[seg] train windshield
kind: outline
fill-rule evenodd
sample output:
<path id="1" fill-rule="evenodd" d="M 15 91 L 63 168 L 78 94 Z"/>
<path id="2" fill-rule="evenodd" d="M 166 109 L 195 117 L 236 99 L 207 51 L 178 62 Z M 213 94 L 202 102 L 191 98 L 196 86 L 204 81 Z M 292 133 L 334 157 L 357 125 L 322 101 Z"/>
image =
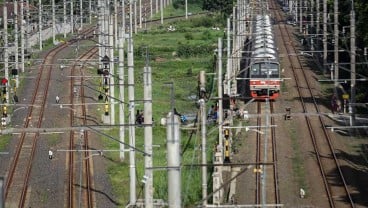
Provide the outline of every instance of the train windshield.
<path id="1" fill-rule="evenodd" d="M 279 65 L 276 63 L 267 63 L 261 62 L 263 63 L 256 63 L 251 66 L 251 74 L 250 72 L 251 77 L 262 78 L 279 78 Z"/>

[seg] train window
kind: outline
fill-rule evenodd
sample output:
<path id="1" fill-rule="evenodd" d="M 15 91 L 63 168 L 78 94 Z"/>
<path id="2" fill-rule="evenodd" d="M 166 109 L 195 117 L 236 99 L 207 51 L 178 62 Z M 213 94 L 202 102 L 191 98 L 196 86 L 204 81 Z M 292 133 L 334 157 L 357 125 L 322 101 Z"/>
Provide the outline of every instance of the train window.
<path id="1" fill-rule="evenodd" d="M 256 63 L 251 66 L 250 76 L 254 78 L 254 77 L 259 78 L 279 78 L 279 65 L 276 63 Z"/>

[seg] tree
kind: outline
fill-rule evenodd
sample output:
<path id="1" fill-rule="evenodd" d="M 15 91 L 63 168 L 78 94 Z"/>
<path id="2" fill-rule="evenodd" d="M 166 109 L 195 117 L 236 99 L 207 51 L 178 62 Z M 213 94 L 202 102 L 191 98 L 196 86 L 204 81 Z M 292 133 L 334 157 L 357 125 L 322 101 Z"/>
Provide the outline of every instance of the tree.
<path id="1" fill-rule="evenodd" d="M 219 12 L 224 15 L 226 16 L 231 14 L 232 12 L 233 4 L 233 0 L 203 0 L 203 4 L 202 8 L 203 10 L 207 10 L 213 12 Z"/>

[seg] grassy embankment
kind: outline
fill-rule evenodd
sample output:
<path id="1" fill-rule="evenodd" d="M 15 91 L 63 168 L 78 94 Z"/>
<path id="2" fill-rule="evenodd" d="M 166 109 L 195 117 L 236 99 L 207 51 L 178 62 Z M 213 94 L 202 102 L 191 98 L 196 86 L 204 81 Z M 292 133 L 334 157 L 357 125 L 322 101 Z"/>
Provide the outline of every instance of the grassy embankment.
<path id="1" fill-rule="evenodd" d="M 213 25 L 219 26 L 220 20 L 213 16 L 206 16 L 168 23 L 162 26 L 154 26 L 145 33 L 140 33 L 134 36 L 135 72 L 135 100 L 143 100 L 143 68 L 146 62 L 146 47 L 149 52 L 149 64 L 152 68 L 153 100 L 153 115 L 155 123 L 153 130 L 153 140 L 154 148 L 153 163 L 155 167 L 167 165 L 166 144 L 166 127 L 159 125 L 160 119 L 166 116 L 170 109 L 171 98 L 170 93 L 171 88 L 163 83 L 173 81 L 175 106 L 179 112 L 186 115 L 191 114 L 196 114 L 198 110 L 195 101 L 192 97 L 197 95 L 197 78 L 200 70 L 204 70 L 208 72 L 213 72 L 213 53 L 217 46 L 217 39 L 223 36 L 223 31 L 212 30 Z M 121 206 L 127 205 L 129 198 L 129 160 L 127 152 L 125 162 L 118 162 L 118 153 L 109 156 L 116 162 L 110 164 L 109 173 L 115 193 Z M 200 200 L 201 194 L 201 174 L 199 167 L 182 166 L 182 204 L 187 207 Z M 181 130 L 181 148 L 183 152 L 181 161 L 183 165 L 197 164 L 201 163 L 200 144 L 200 132 L 193 132 Z M 155 170 L 154 175 L 154 198 L 167 201 L 167 170 Z M 141 180 L 144 174 L 144 157 L 140 154 L 136 154 L 137 172 L 137 198 L 144 198 Z M 144 128 L 136 128 L 136 147 L 142 150 L 144 149 Z M 216 134 L 211 134 L 207 139 L 208 160 L 211 160 L 212 147 L 216 139 Z M 118 143 L 106 139 L 107 146 L 112 149 L 118 149 Z M 173 32 L 166 31 L 170 24 L 177 29 Z M 137 102 L 136 109 L 143 110 L 143 103 Z M 113 134 L 118 136 L 117 129 Z"/>

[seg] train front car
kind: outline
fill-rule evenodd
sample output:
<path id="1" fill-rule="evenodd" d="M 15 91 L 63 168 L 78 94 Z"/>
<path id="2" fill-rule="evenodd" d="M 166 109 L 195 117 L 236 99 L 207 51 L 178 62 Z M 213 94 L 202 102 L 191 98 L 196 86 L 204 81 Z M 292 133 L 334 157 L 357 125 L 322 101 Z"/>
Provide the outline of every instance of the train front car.
<path id="1" fill-rule="evenodd" d="M 271 20 L 269 15 L 257 15 L 253 25 L 252 45 L 252 49 L 249 66 L 249 89 L 251 97 L 259 100 L 267 98 L 271 100 L 275 100 L 279 96 L 281 79 L 280 78 L 280 69 L 277 50 L 275 46 L 274 36 L 272 28 Z"/>

